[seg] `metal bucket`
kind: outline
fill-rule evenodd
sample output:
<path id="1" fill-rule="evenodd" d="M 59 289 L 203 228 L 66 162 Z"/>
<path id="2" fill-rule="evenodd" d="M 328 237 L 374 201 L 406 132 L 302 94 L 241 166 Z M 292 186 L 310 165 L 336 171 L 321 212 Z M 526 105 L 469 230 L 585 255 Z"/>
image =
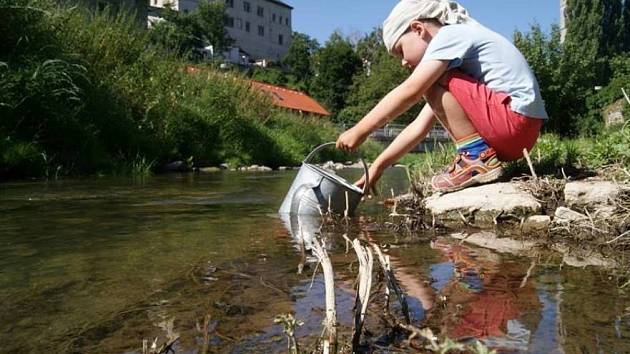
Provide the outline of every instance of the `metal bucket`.
<path id="1" fill-rule="evenodd" d="M 366 182 L 363 190 L 337 175 L 310 163 L 314 155 L 326 146 L 334 145 L 335 141 L 318 146 L 306 157 L 285 198 L 278 212 L 284 214 L 318 215 L 328 212 L 336 214 L 343 214 L 347 212 L 348 217 L 352 215 L 364 195 L 369 184 L 368 168 L 364 160 L 360 156 L 359 158 L 365 170 Z"/>

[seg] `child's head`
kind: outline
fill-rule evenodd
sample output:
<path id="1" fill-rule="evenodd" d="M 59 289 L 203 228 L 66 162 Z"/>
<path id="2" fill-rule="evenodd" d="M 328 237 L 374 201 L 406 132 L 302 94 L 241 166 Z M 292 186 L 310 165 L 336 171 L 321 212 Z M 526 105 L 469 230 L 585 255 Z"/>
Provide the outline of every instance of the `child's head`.
<path id="1" fill-rule="evenodd" d="M 403 57 L 403 65 L 411 60 L 420 60 L 431 38 L 427 32 L 431 27 L 451 24 L 468 23 L 475 23 L 473 19 L 469 17 L 466 9 L 454 1 L 440 0 L 401 0 L 394 8 L 383 24 L 383 40 L 388 51 Z M 409 54 L 404 52 L 413 51 L 412 55 L 409 61 L 404 58 Z"/>

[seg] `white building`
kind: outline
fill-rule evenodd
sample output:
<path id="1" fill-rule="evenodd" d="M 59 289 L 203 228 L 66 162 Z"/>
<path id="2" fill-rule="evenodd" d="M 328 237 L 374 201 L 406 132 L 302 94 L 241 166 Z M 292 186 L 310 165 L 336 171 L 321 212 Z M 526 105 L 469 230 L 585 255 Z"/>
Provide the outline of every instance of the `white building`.
<path id="1" fill-rule="evenodd" d="M 279 0 L 213 0 L 217 1 L 225 1 L 227 15 L 225 27 L 228 34 L 234 41 L 233 46 L 224 55 L 228 60 L 237 63 L 250 59 L 256 61 L 279 61 L 287 52 L 292 40 L 292 11 L 293 7 Z M 175 10 L 187 13 L 196 9 L 200 0 L 149 0 L 149 14 L 148 18 L 149 26 L 159 20 L 159 9 L 164 7 L 168 4 Z"/>

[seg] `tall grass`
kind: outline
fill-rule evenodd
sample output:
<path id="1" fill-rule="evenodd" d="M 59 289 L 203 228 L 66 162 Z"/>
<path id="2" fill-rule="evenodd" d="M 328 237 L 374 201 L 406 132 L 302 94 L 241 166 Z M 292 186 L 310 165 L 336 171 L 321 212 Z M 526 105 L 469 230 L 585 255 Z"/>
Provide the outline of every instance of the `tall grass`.
<path id="1" fill-rule="evenodd" d="M 71 174 L 108 173 L 120 170 L 121 160 L 131 166 L 138 156 L 154 162 L 138 169 L 143 171 L 173 160 L 191 160 L 197 164 L 216 164 L 228 161 L 234 164 L 262 164 L 273 166 L 297 164 L 314 145 L 336 138 L 338 131 L 332 125 L 274 109 L 268 97 L 252 91 L 247 80 L 235 73 L 220 72 L 208 66 L 195 75 L 186 72 L 187 61 L 151 42 L 147 31 L 140 26 L 133 14 L 106 11 L 94 13 L 80 7 L 66 8 L 51 0 L 0 0 L 0 116 L 0 178 L 46 176 L 46 171 L 60 171 Z"/>
<path id="2" fill-rule="evenodd" d="M 540 137 L 530 153 L 535 171 L 540 175 L 553 175 L 557 177 L 563 177 L 572 173 L 596 173 L 609 166 L 616 166 L 621 168 L 630 169 L 630 123 L 605 130 L 597 137 L 568 139 L 559 137 L 553 134 L 545 134 Z M 450 164 L 455 156 L 455 150 L 451 143 L 446 146 L 440 145 L 431 152 L 409 156 L 402 161 L 410 167 L 412 178 L 416 183 L 421 184 L 427 181 L 427 178 L 437 173 Z M 506 175 L 513 177 L 531 173 L 525 160 L 522 159 L 505 164 Z"/>

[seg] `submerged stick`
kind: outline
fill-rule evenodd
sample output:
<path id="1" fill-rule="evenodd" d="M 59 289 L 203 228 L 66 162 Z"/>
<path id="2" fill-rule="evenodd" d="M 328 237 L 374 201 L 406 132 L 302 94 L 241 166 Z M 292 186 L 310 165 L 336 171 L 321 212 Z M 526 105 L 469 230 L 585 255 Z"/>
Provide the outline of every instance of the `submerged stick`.
<path id="1" fill-rule="evenodd" d="M 389 261 L 389 257 L 386 259 L 378 245 L 372 243 L 371 245 L 375 252 L 383 270 L 387 284 L 388 289 L 391 289 L 396 295 L 401 305 L 401 310 L 402 310 L 404 319 L 406 324 L 410 324 L 411 323 L 410 319 L 409 308 L 404 291 L 399 286 L 392 269 Z"/>
<path id="2" fill-rule="evenodd" d="M 316 237 L 313 240 L 313 253 L 318 259 L 322 266 L 325 284 L 325 292 L 326 318 L 324 322 L 324 327 L 327 334 L 327 338 L 324 338 L 323 347 L 323 354 L 335 353 L 337 352 L 336 309 L 334 287 L 334 274 L 331 261 L 325 249 Z"/>
<path id="3" fill-rule="evenodd" d="M 351 241 L 359 262 L 359 283 L 355 303 L 355 309 L 354 326 L 352 344 L 352 351 L 355 353 L 360 344 L 360 338 L 368 306 L 371 289 L 373 262 L 373 255 L 371 250 L 367 247 L 362 246 L 358 238 Z M 346 241 L 350 240 L 344 234 Z"/>

